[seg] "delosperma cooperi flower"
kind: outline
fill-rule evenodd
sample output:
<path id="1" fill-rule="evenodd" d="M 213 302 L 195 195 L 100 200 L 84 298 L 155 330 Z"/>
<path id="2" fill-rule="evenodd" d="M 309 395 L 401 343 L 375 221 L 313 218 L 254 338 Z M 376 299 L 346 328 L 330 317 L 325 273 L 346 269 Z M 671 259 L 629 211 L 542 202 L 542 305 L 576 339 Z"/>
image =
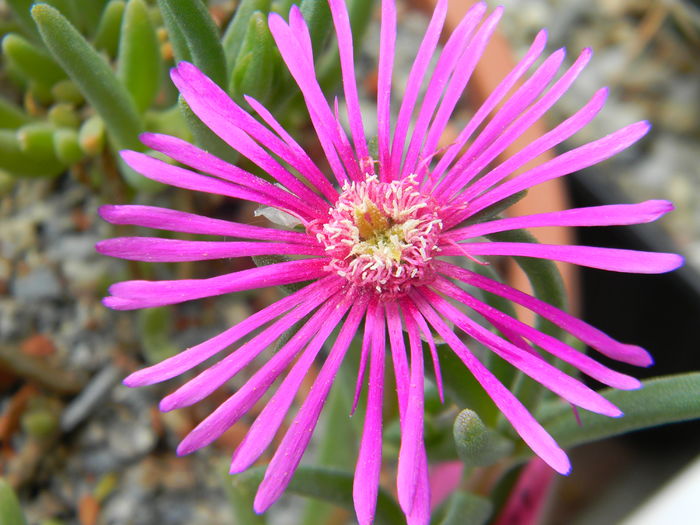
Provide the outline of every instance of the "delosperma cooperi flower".
<path id="1" fill-rule="evenodd" d="M 538 184 L 599 163 L 632 145 L 648 132 L 647 122 L 635 123 L 534 167 L 510 176 L 536 157 L 563 142 L 591 121 L 604 105 L 607 90 L 601 89 L 575 114 L 507 159 L 496 161 L 506 148 L 558 101 L 588 62 L 592 52 L 584 50 L 571 66 L 555 80 L 564 57 L 562 50 L 553 52 L 538 65 L 546 40 L 544 31 L 537 35 L 529 51 L 490 95 L 449 147 L 439 151 L 438 142 L 502 13 L 499 7 L 488 15 L 484 3 L 472 7 L 439 53 L 436 51 L 448 1 L 439 1 L 408 77 L 396 118 L 391 122 L 392 77 L 397 27 L 393 0 L 383 0 L 377 87 L 377 153 L 374 159 L 364 129 L 354 71 L 352 37 L 346 7 L 341 0 L 329 0 L 337 37 L 349 134 L 340 122 L 337 101 L 334 108 L 325 98 L 314 73 L 314 61 L 308 28 L 297 6 L 289 12 L 289 21 L 270 15 L 269 26 L 286 66 L 297 81 L 323 153 L 323 170 L 257 100 L 246 98 L 252 113 L 235 103 L 197 68 L 184 62 L 172 69 L 171 78 L 191 109 L 214 133 L 272 178 L 275 184 L 234 166 L 182 140 L 158 134 L 144 134 L 141 141 L 188 168 L 180 167 L 134 151 L 122 151 L 123 161 L 146 177 L 184 189 L 247 200 L 281 212 L 298 224 L 298 228 L 265 228 L 144 205 L 103 206 L 101 214 L 108 221 L 190 234 L 218 235 L 239 241 L 194 241 L 131 236 L 100 241 L 98 251 L 124 259 L 153 262 L 199 261 L 208 259 L 280 254 L 289 260 L 205 279 L 121 282 L 112 286 L 104 304 L 118 311 L 154 307 L 245 290 L 311 282 L 216 336 L 162 362 L 134 373 L 124 381 L 130 387 L 169 380 L 197 367 L 255 331 L 256 335 L 162 399 L 161 409 L 169 410 L 198 403 L 247 366 L 268 347 L 293 328 L 293 335 L 232 395 L 183 439 L 178 454 L 187 454 L 212 442 L 246 414 L 278 378 L 284 378 L 234 453 L 230 472 L 242 472 L 260 457 L 280 427 L 312 363 L 323 361 L 310 391 L 273 456 L 255 499 L 255 510 L 262 513 L 283 493 L 302 457 L 337 372 L 354 337 L 361 333 L 357 394 L 364 385 L 368 365 L 367 404 L 355 475 L 354 500 L 359 523 L 373 521 L 382 459 L 382 402 L 390 389 L 383 384 L 387 353 L 393 363 L 402 433 L 398 460 L 398 500 L 410 523 L 426 523 L 429 520 L 428 466 L 423 442 L 423 342 L 426 341 L 440 388 L 440 372 L 434 337 L 437 334 L 464 363 L 529 447 L 560 474 L 571 470 L 566 454 L 523 405 L 469 349 L 472 343 L 458 334 L 462 331 L 572 405 L 615 418 L 623 414 L 598 393 L 541 358 L 535 346 L 612 388 L 635 389 L 641 384 L 632 377 L 614 371 L 574 348 L 490 306 L 458 285 L 463 283 L 509 300 L 553 322 L 608 358 L 645 367 L 652 362 L 643 348 L 617 341 L 579 319 L 516 289 L 454 263 L 455 257 L 523 256 L 564 262 L 618 272 L 659 273 L 676 269 L 683 260 L 677 255 L 583 246 L 487 241 L 486 234 L 530 227 L 626 225 L 651 222 L 672 209 L 668 201 L 649 201 L 633 205 L 609 205 L 507 218 L 468 221 L 489 207 Z M 478 316 L 468 315 L 454 304 L 462 302 Z M 430 59 L 438 53 L 436 65 L 428 76 Z"/>

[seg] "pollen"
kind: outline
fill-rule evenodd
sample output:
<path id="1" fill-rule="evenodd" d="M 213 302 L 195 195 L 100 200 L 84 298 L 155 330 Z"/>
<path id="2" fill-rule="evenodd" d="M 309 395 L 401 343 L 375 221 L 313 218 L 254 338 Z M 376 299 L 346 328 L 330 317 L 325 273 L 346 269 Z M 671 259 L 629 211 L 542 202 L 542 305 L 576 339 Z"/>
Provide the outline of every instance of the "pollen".
<path id="1" fill-rule="evenodd" d="M 380 182 L 375 175 L 368 175 L 363 182 L 347 184 L 343 187 L 335 207 L 330 210 L 329 219 L 323 223 L 314 222 L 308 228 L 324 246 L 326 254 L 332 259 L 327 268 L 355 285 L 372 291 L 384 299 L 394 298 L 407 292 L 413 286 L 426 283 L 435 278 L 431 262 L 439 250 L 437 245 L 442 227 L 437 204 L 432 198 L 421 193 L 413 175 L 400 181 Z"/>

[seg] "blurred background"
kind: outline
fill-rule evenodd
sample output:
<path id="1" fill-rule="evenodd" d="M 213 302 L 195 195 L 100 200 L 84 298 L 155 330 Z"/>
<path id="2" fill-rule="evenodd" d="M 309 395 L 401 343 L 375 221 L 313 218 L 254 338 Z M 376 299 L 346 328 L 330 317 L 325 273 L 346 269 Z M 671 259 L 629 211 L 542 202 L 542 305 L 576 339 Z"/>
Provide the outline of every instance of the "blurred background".
<path id="1" fill-rule="evenodd" d="M 118 164 L 115 150 L 140 147 L 135 136 L 144 129 L 174 134 L 202 144 L 230 160 L 237 160 L 182 108 L 166 74 L 176 57 L 202 58 L 216 72 L 216 60 L 226 62 L 231 76 L 218 80 L 238 101 L 244 92 L 257 96 L 303 139 L 305 119 L 290 79 L 278 63 L 264 29 L 264 18 L 240 15 L 234 30 L 237 1 L 198 2 L 216 26 L 202 25 L 202 35 L 221 37 L 226 53 L 220 57 L 182 41 L 162 1 L 55 0 L 48 2 L 73 23 L 91 54 L 81 84 L 49 53 L 29 12 L 31 0 L 0 0 L 0 33 L 3 37 L 0 73 L 0 473 L 17 491 L 29 523 L 45 525 L 235 523 L 235 499 L 226 471 L 229 455 L 255 414 L 251 414 L 215 444 L 191 456 L 179 458 L 173 453 L 180 438 L 226 397 L 223 391 L 191 408 L 163 414 L 156 409 L 159 398 L 173 389 L 173 384 L 133 390 L 119 384 L 128 372 L 202 341 L 275 299 L 274 289 L 237 294 L 166 309 L 113 313 L 99 303 L 109 284 L 125 278 L 202 277 L 251 266 L 245 261 L 150 266 L 110 260 L 94 253 L 95 241 L 130 232 L 101 222 L 96 209 L 103 203 L 155 204 L 222 218 L 249 220 L 251 207 L 220 198 L 153 186 Z M 616 338 L 646 346 L 657 360 L 650 370 L 616 368 L 642 378 L 699 369 L 700 266 L 700 2 L 687 0 L 521 0 L 508 2 L 500 30 L 514 58 L 522 55 L 539 29 L 548 28 L 550 51 L 565 45 L 570 63 L 584 46 L 593 48 L 594 59 L 565 98 L 549 113 L 550 127 L 576 111 L 600 86 L 610 86 L 610 99 L 600 116 L 569 143 L 574 147 L 642 118 L 653 122 L 652 132 L 635 147 L 595 168 L 567 178 L 567 190 L 576 205 L 641 201 L 656 198 L 672 199 L 677 209 L 656 225 L 575 232 L 582 244 L 680 252 L 688 258 L 686 268 L 665 276 L 631 276 L 588 270 L 579 272 L 582 316 Z M 700 452 L 698 424 L 682 424 L 643 432 L 574 449 L 572 476 L 559 480 L 545 523 L 586 524 L 617 523 Z M 374 94 L 378 27 L 377 5 L 354 0 L 354 27 L 367 29 L 359 56 L 364 102 L 370 112 Z M 396 97 L 427 22 L 424 2 L 399 2 Z M 301 499 L 286 496 L 271 510 L 268 524 L 294 524 L 312 510 Z M 327 89 L 334 89 L 338 77 L 332 46 L 319 46 L 321 81 Z M 59 21 L 45 13 L 39 24 L 56 49 L 71 48 Z M 452 121 L 457 130 L 470 117 L 473 99 L 467 96 Z M 105 90 L 86 73 L 103 67 L 115 81 Z M 328 509 L 326 523 L 343 523 L 350 514 Z M 285 12 L 291 2 L 280 1 L 271 6 Z"/>

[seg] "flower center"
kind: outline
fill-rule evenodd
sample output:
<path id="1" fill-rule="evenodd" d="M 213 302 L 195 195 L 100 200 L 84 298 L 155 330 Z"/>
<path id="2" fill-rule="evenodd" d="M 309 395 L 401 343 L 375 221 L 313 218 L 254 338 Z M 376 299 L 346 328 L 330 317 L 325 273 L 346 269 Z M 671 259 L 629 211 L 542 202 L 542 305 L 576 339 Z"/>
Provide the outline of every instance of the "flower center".
<path id="1" fill-rule="evenodd" d="M 328 268 L 355 285 L 370 288 L 386 298 L 392 298 L 404 293 L 412 286 L 432 280 L 433 274 L 430 262 L 439 249 L 437 245 L 442 223 L 438 215 L 438 205 L 430 198 L 420 193 L 414 177 L 389 183 L 379 182 L 376 176 L 370 175 L 362 183 L 345 184 L 335 206 L 329 213 L 330 219 L 322 224 L 311 224 L 310 230 L 325 247 L 326 252 L 331 258 Z"/>

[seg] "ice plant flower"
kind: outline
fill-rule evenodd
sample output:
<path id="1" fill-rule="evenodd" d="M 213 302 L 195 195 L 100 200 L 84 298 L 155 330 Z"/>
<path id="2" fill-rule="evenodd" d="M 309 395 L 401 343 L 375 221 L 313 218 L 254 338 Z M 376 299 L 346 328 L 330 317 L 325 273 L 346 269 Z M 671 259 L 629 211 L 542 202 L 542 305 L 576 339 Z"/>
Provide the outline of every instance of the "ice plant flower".
<path id="1" fill-rule="evenodd" d="M 159 406 L 166 411 L 200 402 L 251 363 L 264 350 L 292 328 L 293 335 L 241 387 L 183 439 L 177 453 L 187 454 L 212 442 L 251 409 L 279 377 L 281 382 L 232 456 L 231 473 L 247 469 L 271 443 L 312 364 L 321 356 L 323 363 L 313 385 L 274 454 L 255 498 L 255 510 L 263 513 L 284 491 L 301 459 L 335 377 L 353 338 L 362 332 L 357 386 L 362 389 L 368 365 L 366 413 L 356 468 L 353 496 L 359 523 L 373 521 L 382 459 L 382 414 L 385 362 L 388 353 L 394 368 L 402 433 L 396 486 L 400 503 L 410 524 L 429 521 L 428 471 L 423 436 L 423 340 L 427 341 L 440 383 L 434 334 L 438 334 L 460 358 L 522 438 L 552 469 L 565 474 L 571 469 L 566 454 L 520 402 L 473 353 L 465 339 L 477 341 L 573 405 L 614 418 L 622 414 L 602 396 L 541 358 L 534 345 L 612 388 L 638 389 L 638 380 L 608 368 L 587 355 L 495 309 L 457 285 L 461 282 L 519 304 L 566 330 L 605 356 L 634 365 L 648 366 L 652 359 L 644 349 L 617 341 L 584 322 L 529 295 L 455 264 L 455 257 L 526 256 L 621 272 L 656 273 L 669 271 L 682 264 L 679 255 L 605 248 L 486 241 L 483 235 L 527 227 L 624 225 L 653 221 L 673 208 L 667 201 L 593 207 L 468 223 L 479 212 L 525 189 L 603 161 L 641 139 L 650 126 L 640 121 L 509 178 L 515 171 L 584 127 L 601 110 L 607 91 L 599 90 L 579 111 L 505 161 L 495 159 L 562 96 L 592 55 L 587 49 L 555 80 L 565 54 L 559 49 L 534 66 L 545 48 L 546 33 L 538 34 L 528 52 L 488 98 L 450 146 L 439 152 L 438 141 L 502 13 L 499 7 L 489 14 L 482 3 L 470 10 L 438 54 L 437 49 L 448 1 L 439 1 L 415 58 L 396 118 L 391 118 L 392 75 L 396 36 L 396 6 L 392 0 L 382 1 L 378 74 L 376 159 L 371 155 L 359 106 L 348 12 L 342 0 L 329 0 L 339 48 L 348 131 L 341 123 L 340 103 L 329 104 L 316 81 L 309 31 L 297 6 L 291 9 L 288 21 L 273 13 L 268 24 L 283 59 L 301 91 L 325 159 L 318 165 L 260 103 L 248 97 L 252 112 L 240 107 L 193 65 L 182 62 L 171 71 L 172 80 L 195 114 L 218 136 L 277 182 L 273 184 L 179 139 L 151 133 L 142 135 L 143 144 L 190 168 L 176 166 L 138 152 L 123 151 L 124 162 L 144 176 L 177 187 L 251 201 L 297 221 L 299 229 L 254 226 L 150 206 L 128 205 L 101 207 L 100 214 L 111 223 L 238 239 L 213 242 L 141 237 L 114 238 L 98 243 L 99 252 L 128 260 L 175 262 L 264 255 L 291 256 L 281 262 L 204 279 L 115 283 L 103 303 L 117 311 L 153 307 L 262 287 L 311 282 L 220 334 L 125 379 L 126 386 L 147 385 L 171 379 L 197 367 L 257 330 L 255 335 L 164 398 Z M 481 317 L 467 315 L 455 303 L 466 305 Z M 438 61 L 430 74 L 428 66 L 436 52 Z"/>

